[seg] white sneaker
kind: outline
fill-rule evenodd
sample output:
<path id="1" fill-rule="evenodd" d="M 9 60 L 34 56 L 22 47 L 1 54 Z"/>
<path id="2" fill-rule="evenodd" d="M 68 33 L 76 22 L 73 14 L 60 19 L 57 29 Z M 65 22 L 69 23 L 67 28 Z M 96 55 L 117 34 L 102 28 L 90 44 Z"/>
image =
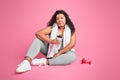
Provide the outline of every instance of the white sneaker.
<path id="1" fill-rule="evenodd" d="M 24 60 L 20 65 L 19 63 L 17 70 L 16 68 L 16 72 L 23 72 L 31 70 L 30 62 L 28 60 Z"/>
<path id="2" fill-rule="evenodd" d="M 42 58 L 38 59 L 36 58 L 32 60 L 31 64 L 34 65 L 41 65 L 39 66 L 43 65 L 46 65 L 47 63 L 47 59 L 46 58 Z"/>

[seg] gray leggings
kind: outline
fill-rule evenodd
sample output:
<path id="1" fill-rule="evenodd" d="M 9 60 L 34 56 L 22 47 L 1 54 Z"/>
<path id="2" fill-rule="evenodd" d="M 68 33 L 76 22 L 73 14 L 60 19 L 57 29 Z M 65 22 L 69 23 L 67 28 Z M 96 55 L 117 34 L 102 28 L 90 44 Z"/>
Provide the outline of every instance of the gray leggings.
<path id="1" fill-rule="evenodd" d="M 31 58 L 32 59 L 34 59 L 38 54 L 40 51 L 43 55 L 47 56 L 48 48 L 48 43 L 45 42 L 37 38 L 35 38 L 32 43 L 28 50 L 27 54 L 25 55 Z M 75 52 L 71 51 L 70 51 L 66 52 L 66 53 L 59 56 L 55 58 L 49 59 L 48 58 L 49 64 L 50 65 L 64 65 L 72 63 L 76 58 Z"/>

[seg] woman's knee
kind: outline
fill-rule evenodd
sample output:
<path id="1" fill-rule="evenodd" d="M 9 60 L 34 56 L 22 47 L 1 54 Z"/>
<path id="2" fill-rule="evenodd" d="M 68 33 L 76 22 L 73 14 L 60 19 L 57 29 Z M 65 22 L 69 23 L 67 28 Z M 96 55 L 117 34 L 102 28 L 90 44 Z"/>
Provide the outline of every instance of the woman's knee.
<path id="1" fill-rule="evenodd" d="M 68 63 L 71 63 L 75 61 L 76 59 L 76 54 L 75 53 L 71 53 L 70 57 L 69 58 L 70 62 Z"/>
<path id="2" fill-rule="evenodd" d="M 37 38 L 34 39 L 32 44 L 35 45 L 43 45 L 43 41 Z"/>
<path id="3" fill-rule="evenodd" d="M 40 39 L 36 38 L 32 41 L 35 42 L 41 43 L 42 41 Z"/>
<path id="4" fill-rule="evenodd" d="M 74 62 L 76 59 L 76 54 L 72 51 L 71 51 L 67 53 L 68 56 L 66 58 L 66 64 L 70 64 Z"/>

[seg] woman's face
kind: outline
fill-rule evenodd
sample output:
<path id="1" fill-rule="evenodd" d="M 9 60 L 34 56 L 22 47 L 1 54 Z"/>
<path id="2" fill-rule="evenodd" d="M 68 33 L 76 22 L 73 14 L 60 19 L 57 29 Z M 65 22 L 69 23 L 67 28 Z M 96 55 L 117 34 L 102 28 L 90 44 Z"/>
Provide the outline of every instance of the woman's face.
<path id="1" fill-rule="evenodd" d="M 66 19 L 64 15 L 62 14 L 57 14 L 56 18 L 56 22 L 59 27 L 64 27 L 66 23 Z"/>

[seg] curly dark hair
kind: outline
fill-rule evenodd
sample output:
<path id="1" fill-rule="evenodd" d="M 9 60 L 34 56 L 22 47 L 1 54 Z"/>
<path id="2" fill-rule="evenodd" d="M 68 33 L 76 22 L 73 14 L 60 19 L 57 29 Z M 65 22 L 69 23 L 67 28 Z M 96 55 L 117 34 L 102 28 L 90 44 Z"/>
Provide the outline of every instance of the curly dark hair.
<path id="1" fill-rule="evenodd" d="M 63 10 L 57 10 L 52 17 L 48 23 L 47 26 L 51 26 L 56 22 L 56 18 L 57 14 L 63 14 L 64 15 L 66 19 L 66 23 L 69 27 L 71 29 L 71 33 L 72 35 L 75 31 L 75 29 L 74 25 L 69 17 L 69 15 Z"/>

